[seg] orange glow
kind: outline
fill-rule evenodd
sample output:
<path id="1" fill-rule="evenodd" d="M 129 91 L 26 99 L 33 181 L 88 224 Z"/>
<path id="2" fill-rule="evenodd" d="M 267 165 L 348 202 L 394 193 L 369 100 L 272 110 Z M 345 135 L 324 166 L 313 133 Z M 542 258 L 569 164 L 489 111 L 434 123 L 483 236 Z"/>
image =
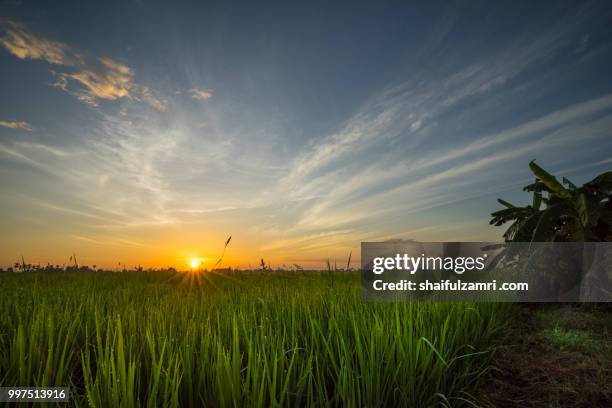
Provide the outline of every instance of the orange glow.
<path id="1" fill-rule="evenodd" d="M 358 248 L 339 245 L 322 238 L 320 243 L 326 247 L 323 254 L 319 248 L 302 247 L 301 239 L 280 239 L 275 234 L 249 230 L 243 226 L 249 222 L 240 218 L 241 225 L 234 225 L 235 219 L 222 220 L 231 226 L 221 231 L 215 230 L 216 224 L 200 223 L 196 225 L 161 226 L 136 226 L 120 231 L 104 231 L 96 234 L 77 233 L 70 235 L 59 229 L 54 218 L 50 225 L 57 225 L 58 229 L 46 229 L 33 233 L 25 229 L 20 229 L 12 222 L 0 225 L 0 268 L 12 267 L 16 262 L 21 263 L 22 252 L 26 263 L 44 266 L 48 263 L 61 266 L 69 263 L 69 257 L 75 252 L 80 266 L 94 266 L 98 269 L 113 270 L 134 269 L 138 267 L 157 269 L 174 268 L 179 271 L 193 271 L 230 268 L 237 269 L 258 269 L 262 258 L 274 268 L 293 268 L 295 263 L 304 268 L 326 268 L 324 259 L 330 258 L 344 264 L 350 251 L 357 260 Z M 224 252 L 224 244 L 228 235 L 226 230 L 239 231 Z M 193 268 L 193 260 L 200 262 Z M 221 257 L 223 262 L 215 265 Z"/>

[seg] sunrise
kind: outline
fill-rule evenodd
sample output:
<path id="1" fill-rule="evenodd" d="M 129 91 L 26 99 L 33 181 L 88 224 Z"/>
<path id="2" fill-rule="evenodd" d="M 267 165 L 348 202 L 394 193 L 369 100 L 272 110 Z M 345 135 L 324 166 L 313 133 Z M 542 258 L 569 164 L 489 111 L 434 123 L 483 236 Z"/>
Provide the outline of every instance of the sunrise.
<path id="1" fill-rule="evenodd" d="M 8 1 L 0 3 L 0 295 L 0 402 L 37 402 L 83 406 L 501 406 L 608 406 L 612 404 L 610 331 L 612 210 L 612 9 L 607 2 L 451 2 L 349 3 L 100 1 Z"/>

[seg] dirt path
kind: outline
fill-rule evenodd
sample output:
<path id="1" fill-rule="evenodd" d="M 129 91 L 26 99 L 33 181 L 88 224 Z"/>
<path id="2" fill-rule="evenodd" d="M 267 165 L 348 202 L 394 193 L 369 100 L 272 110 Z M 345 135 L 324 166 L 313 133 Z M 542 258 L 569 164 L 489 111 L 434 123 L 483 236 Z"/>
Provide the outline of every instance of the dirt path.
<path id="1" fill-rule="evenodd" d="M 488 379 L 478 393 L 478 400 L 483 407 L 612 407 L 612 304 L 569 305 L 565 304 L 517 306 L 517 315 L 501 342 L 503 346 L 496 352 Z"/>

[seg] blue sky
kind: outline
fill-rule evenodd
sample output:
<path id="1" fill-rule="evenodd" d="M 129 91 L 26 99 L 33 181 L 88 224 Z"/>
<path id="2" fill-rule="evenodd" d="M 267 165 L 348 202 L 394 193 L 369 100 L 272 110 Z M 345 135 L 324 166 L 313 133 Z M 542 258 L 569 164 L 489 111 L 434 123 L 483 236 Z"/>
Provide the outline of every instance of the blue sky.
<path id="1" fill-rule="evenodd" d="M 605 2 L 445 3 L 330 4 L 162 2 L 56 3 L 7 1 L 0 7 L 0 150 L 1 190 L 0 264 L 11 264 L 24 251 L 34 262 L 59 262 L 75 250 L 89 263 L 178 264 L 190 257 L 212 258 L 227 235 L 235 235 L 232 263 L 244 265 L 263 257 L 279 264 L 313 264 L 358 250 L 360 241 L 399 238 L 440 241 L 500 239 L 502 230 L 488 226 L 488 214 L 496 209 L 497 196 L 521 203 L 530 199 L 520 190 L 531 178 L 526 164 L 533 159 L 551 171 L 581 183 L 612 167 L 612 9 Z"/>

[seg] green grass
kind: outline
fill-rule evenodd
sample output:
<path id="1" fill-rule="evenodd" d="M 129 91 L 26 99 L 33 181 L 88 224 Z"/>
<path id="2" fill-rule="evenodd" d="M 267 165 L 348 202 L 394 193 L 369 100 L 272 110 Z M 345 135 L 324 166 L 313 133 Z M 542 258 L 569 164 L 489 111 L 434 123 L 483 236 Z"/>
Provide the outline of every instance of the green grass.
<path id="1" fill-rule="evenodd" d="M 589 332 L 576 330 L 570 330 L 557 326 L 555 328 L 543 330 L 541 334 L 545 340 L 552 346 L 561 350 L 573 350 L 578 351 L 593 352 L 597 350 L 596 348 L 597 344 L 593 339 Z"/>
<path id="2" fill-rule="evenodd" d="M 475 383 L 486 371 L 494 336 L 507 319 L 507 307 L 489 304 L 364 303 L 361 298 L 358 273 L 246 273 L 227 275 L 208 275 L 204 278 L 186 278 L 190 275 L 161 273 L 33 273 L 0 275 L 0 386 L 71 386 L 75 404 L 101 407 L 118 406 L 441 406 L 468 406 Z"/>
<path id="3" fill-rule="evenodd" d="M 611 326 L 608 313 L 598 311 L 597 305 L 585 306 L 580 307 L 563 306 L 559 307 L 545 307 L 535 312 L 534 317 L 540 328 L 539 335 L 544 343 L 549 345 L 553 350 L 564 351 L 572 351 L 596 355 L 609 348 L 607 329 Z"/>

